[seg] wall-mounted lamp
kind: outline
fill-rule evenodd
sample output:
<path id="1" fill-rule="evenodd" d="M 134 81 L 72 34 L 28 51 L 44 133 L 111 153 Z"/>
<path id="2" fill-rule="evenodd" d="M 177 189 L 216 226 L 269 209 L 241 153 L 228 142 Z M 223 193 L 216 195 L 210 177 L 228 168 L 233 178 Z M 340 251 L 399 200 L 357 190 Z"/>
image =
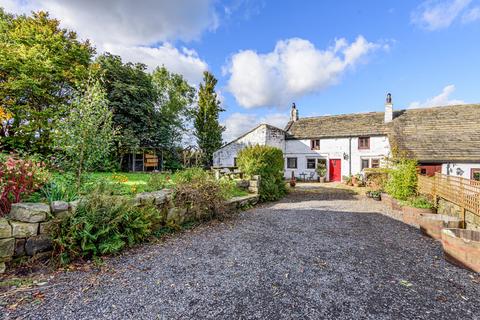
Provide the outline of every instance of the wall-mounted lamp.
<path id="1" fill-rule="evenodd" d="M 343 153 L 343 158 L 344 160 L 348 160 L 349 159 L 349 155 L 347 153 Z"/>

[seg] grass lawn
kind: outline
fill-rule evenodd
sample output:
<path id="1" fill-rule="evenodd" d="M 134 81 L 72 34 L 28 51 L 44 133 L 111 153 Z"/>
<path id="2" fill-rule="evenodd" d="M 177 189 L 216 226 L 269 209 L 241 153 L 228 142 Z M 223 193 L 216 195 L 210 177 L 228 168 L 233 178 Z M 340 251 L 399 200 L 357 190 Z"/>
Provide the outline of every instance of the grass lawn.
<path id="1" fill-rule="evenodd" d="M 105 172 L 92 173 L 92 177 L 94 180 L 101 179 L 106 179 L 114 183 L 118 183 L 119 187 L 121 188 L 120 193 L 125 194 L 133 194 L 145 191 L 145 189 L 149 180 L 152 175 L 161 175 L 165 179 L 169 178 L 170 183 L 173 185 L 175 182 L 175 174 L 155 173 L 122 172 L 117 173 Z M 231 192 L 230 196 L 235 197 L 249 195 L 246 191 L 238 188 L 234 188 Z"/>

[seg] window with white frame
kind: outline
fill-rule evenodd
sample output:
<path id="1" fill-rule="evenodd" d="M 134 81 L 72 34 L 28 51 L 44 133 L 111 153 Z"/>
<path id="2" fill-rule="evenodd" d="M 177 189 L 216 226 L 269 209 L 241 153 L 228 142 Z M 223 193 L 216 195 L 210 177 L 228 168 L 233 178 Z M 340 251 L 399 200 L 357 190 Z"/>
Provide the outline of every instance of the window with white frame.
<path id="1" fill-rule="evenodd" d="M 308 158 L 307 161 L 307 169 L 315 169 L 316 167 L 316 159 L 312 158 Z"/>
<path id="2" fill-rule="evenodd" d="M 369 168 L 379 168 L 380 166 L 380 159 L 378 158 L 362 158 L 361 161 L 361 170 L 363 170 Z"/>
<path id="3" fill-rule="evenodd" d="M 295 158 L 292 157 L 290 158 L 291 157 L 287 158 L 287 168 L 290 169 L 296 169 L 297 167 L 297 160 L 296 156 Z"/>

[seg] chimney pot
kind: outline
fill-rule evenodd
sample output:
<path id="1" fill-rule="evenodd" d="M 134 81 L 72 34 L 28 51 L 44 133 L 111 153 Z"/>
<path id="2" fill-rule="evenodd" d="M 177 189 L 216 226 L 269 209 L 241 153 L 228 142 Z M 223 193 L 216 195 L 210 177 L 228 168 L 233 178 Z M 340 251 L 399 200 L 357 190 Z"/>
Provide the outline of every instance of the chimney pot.
<path id="1" fill-rule="evenodd" d="M 294 122 L 298 121 L 298 111 L 296 107 L 295 103 L 292 103 L 291 112 L 291 121 Z"/>
<path id="2" fill-rule="evenodd" d="M 385 109 L 384 118 L 384 122 L 387 123 L 391 122 L 393 119 L 393 108 L 392 97 L 391 93 L 388 93 L 386 97 Z"/>

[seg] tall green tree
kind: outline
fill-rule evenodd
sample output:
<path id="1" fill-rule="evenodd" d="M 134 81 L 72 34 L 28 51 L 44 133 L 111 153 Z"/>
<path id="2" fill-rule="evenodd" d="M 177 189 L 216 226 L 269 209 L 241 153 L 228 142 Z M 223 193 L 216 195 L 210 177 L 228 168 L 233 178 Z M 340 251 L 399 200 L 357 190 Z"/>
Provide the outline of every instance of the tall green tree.
<path id="1" fill-rule="evenodd" d="M 146 66 L 143 64 L 123 63 L 121 57 L 109 53 L 105 53 L 97 58 L 96 62 L 100 68 L 100 73 L 103 79 L 109 102 L 109 108 L 113 114 L 113 122 L 119 133 L 117 138 L 116 147 L 117 156 L 120 161 L 125 154 L 140 146 L 146 147 L 155 145 L 155 111 L 156 91 L 152 83 L 151 75 L 146 72 Z"/>
<path id="2" fill-rule="evenodd" d="M 8 123 L 4 123 L 0 132 L 0 137 L 6 149 L 13 150 L 22 150 L 32 153 L 48 154 L 53 146 L 52 131 L 55 127 L 55 121 L 68 111 L 68 103 L 72 98 L 76 88 L 88 75 L 88 71 L 94 49 L 88 41 L 82 42 L 78 40 L 75 32 L 60 28 L 58 20 L 51 19 L 47 13 L 43 12 L 34 13 L 30 16 L 22 15 L 15 16 L 7 13 L 0 7 L 0 107 L 12 114 L 12 118 Z"/>
<path id="3" fill-rule="evenodd" d="M 108 163 L 112 149 L 115 132 L 113 128 L 112 113 L 109 109 L 106 94 L 98 80 L 91 80 L 86 86 L 85 90 L 79 94 L 73 99 L 70 111 L 67 116 L 62 118 L 59 126 L 55 133 L 55 138 L 56 147 L 63 152 L 66 157 L 65 162 L 66 168 L 75 172 L 77 179 L 77 186 L 80 186 L 82 176 L 84 172 L 100 170 Z"/>
<path id="4" fill-rule="evenodd" d="M 198 107 L 195 111 L 194 127 L 198 145 L 203 154 L 203 160 L 204 166 L 208 167 L 213 164 L 213 153 L 222 146 L 222 133 L 225 129 L 219 122 L 219 114 L 224 111 L 220 106 L 220 102 L 215 91 L 215 88 L 217 81 L 211 72 L 205 71 L 204 73 L 203 82 L 200 86 L 198 96 Z"/>
<path id="5" fill-rule="evenodd" d="M 195 88 L 189 85 L 188 83 L 181 75 L 169 72 L 165 67 L 156 68 L 152 75 L 152 79 L 153 85 L 156 91 L 157 99 L 155 105 L 155 115 L 154 120 L 155 129 L 154 131 L 156 144 L 162 148 L 164 152 L 164 159 L 170 162 L 174 162 L 177 157 L 178 149 L 181 145 L 186 130 L 193 117 L 192 105 L 194 101 L 196 92 Z"/>

